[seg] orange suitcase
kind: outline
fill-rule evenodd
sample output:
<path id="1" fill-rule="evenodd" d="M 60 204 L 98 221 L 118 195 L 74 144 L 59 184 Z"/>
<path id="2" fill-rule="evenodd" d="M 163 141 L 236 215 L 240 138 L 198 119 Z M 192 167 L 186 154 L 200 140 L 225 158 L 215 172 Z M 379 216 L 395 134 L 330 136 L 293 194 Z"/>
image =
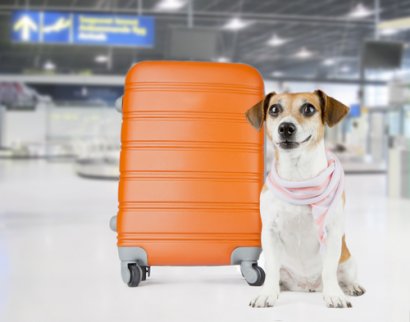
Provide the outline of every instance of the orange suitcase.
<path id="1" fill-rule="evenodd" d="M 258 71 L 248 65 L 200 62 L 144 62 L 134 65 L 127 74 L 122 105 L 122 143 L 120 159 L 119 202 L 118 215 L 112 218 L 111 227 L 117 231 L 119 253 L 123 281 L 130 286 L 136 286 L 145 279 L 151 265 L 241 265 L 242 274 L 250 285 L 262 285 L 264 280 L 264 271 L 256 264 L 260 254 L 260 233 L 259 196 L 263 183 L 264 140 L 263 131 L 257 132 L 247 122 L 244 114 L 246 110 L 262 99 L 264 95 L 263 81 Z"/>

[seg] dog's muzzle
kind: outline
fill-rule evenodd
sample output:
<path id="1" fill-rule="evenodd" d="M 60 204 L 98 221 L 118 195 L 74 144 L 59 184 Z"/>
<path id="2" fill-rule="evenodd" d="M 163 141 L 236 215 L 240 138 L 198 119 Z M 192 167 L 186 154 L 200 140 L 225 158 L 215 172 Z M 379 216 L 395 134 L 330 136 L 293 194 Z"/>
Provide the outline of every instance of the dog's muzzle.
<path id="1" fill-rule="evenodd" d="M 296 126 L 292 123 L 288 122 L 284 122 L 279 125 L 278 130 L 280 138 L 284 140 L 288 140 L 295 136 L 297 130 Z"/>

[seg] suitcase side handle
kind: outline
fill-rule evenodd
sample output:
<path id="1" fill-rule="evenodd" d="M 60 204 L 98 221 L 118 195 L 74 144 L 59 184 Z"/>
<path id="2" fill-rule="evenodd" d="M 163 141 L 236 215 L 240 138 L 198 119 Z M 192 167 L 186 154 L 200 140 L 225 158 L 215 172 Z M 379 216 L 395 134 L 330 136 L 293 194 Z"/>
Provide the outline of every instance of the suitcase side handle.
<path id="1" fill-rule="evenodd" d="M 114 217 L 111 217 L 109 224 L 110 227 L 112 231 L 116 232 L 117 230 L 117 216 L 112 216 Z"/>
<path id="2" fill-rule="evenodd" d="M 122 112 L 123 96 L 120 96 L 120 97 L 116 99 L 115 104 L 115 108 L 119 113 L 123 113 Z"/>

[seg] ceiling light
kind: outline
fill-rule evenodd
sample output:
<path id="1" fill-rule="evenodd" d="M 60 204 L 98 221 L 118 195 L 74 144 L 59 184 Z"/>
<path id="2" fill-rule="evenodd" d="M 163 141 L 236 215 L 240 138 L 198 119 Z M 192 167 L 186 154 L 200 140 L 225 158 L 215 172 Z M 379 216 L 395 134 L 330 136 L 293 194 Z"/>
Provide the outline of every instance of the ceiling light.
<path id="1" fill-rule="evenodd" d="M 52 61 L 49 60 L 45 62 L 43 66 L 44 69 L 47 70 L 52 71 L 50 70 L 55 70 L 56 66 Z"/>
<path id="2" fill-rule="evenodd" d="M 155 9 L 159 10 L 172 11 L 178 10 L 185 6 L 186 5 L 186 1 L 180 0 L 161 0 L 155 7 Z"/>
<path id="3" fill-rule="evenodd" d="M 380 35 L 387 36 L 393 35 L 398 33 L 400 31 L 397 29 L 390 28 L 388 29 L 379 29 L 379 31 L 378 31 Z"/>
<path id="4" fill-rule="evenodd" d="M 108 56 L 104 55 L 99 55 L 95 57 L 95 62 L 100 63 L 104 63 L 108 62 Z"/>
<path id="5" fill-rule="evenodd" d="M 284 75 L 285 74 L 281 71 L 275 71 L 270 74 L 274 77 L 280 77 Z"/>
<path id="6" fill-rule="evenodd" d="M 345 65 L 340 68 L 340 72 L 346 73 L 350 71 L 350 67 L 347 65 Z"/>
<path id="7" fill-rule="evenodd" d="M 238 17 L 234 17 L 226 23 L 223 27 L 223 29 L 234 31 L 242 29 L 250 25 L 251 24 L 249 21 L 245 21 L 241 19 Z"/>
<path id="8" fill-rule="evenodd" d="M 354 18 L 363 18 L 369 16 L 373 14 L 373 12 L 361 3 L 358 3 L 348 15 L 349 17 Z"/>
<path id="9" fill-rule="evenodd" d="M 322 64 L 326 66 L 330 66 L 335 64 L 335 59 L 331 58 L 328 58 L 324 60 Z"/>
<path id="10" fill-rule="evenodd" d="M 221 56 L 217 58 L 216 61 L 219 62 L 230 62 L 230 59 L 228 57 L 224 56 Z"/>
<path id="11" fill-rule="evenodd" d="M 87 96 L 88 95 L 88 91 L 87 87 L 82 87 L 81 90 L 81 96 Z"/>
<path id="12" fill-rule="evenodd" d="M 308 58 L 312 56 L 313 56 L 313 52 L 310 51 L 304 47 L 302 47 L 294 56 L 297 58 L 304 59 Z"/>
<path id="13" fill-rule="evenodd" d="M 280 46 L 287 42 L 288 42 L 288 40 L 283 38 L 278 37 L 275 33 L 267 42 L 268 45 L 271 46 L 275 47 Z"/>

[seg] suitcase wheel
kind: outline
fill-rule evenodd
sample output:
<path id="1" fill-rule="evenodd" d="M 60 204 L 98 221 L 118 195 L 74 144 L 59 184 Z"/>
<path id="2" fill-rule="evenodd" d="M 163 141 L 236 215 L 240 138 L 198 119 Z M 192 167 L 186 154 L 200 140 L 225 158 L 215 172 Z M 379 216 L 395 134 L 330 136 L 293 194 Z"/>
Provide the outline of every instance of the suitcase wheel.
<path id="1" fill-rule="evenodd" d="M 255 263 L 250 267 L 241 267 L 241 272 L 247 282 L 250 286 L 262 286 L 265 280 L 265 274 L 264 270 Z"/>
<path id="2" fill-rule="evenodd" d="M 131 287 L 137 287 L 141 281 L 143 277 L 143 272 L 141 268 L 138 264 L 130 264 L 129 263 L 128 268 L 130 272 L 130 277 L 128 282 L 128 286 Z"/>
<path id="3" fill-rule="evenodd" d="M 128 265 L 129 275 L 129 279 L 127 283 L 129 287 L 137 287 L 141 281 L 145 281 L 147 278 L 147 276 L 150 276 L 150 266 L 141 266 L 137 264 L 130 264 Z"/>

